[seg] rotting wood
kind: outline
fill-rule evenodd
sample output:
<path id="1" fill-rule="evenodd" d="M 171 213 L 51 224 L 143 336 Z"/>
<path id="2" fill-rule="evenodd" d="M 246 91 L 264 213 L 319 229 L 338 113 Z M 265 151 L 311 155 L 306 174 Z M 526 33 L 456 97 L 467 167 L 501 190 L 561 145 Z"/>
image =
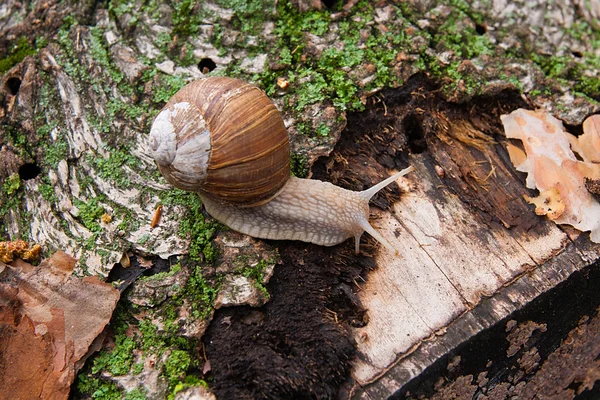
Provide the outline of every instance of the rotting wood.
<path id="1" fill-rule="evenodd" d="M 416 377 L 394 394 L 394 398 L 411 399 L 420 398 L 436 399 L 457 398 L 463 399 L 515 397 L 526 400 L 537 398 L 573 398 L 577 395 L 587 399 L 597 398 L 600 387 L 598 380 L 598 356 L 600 349 L 598 330 L 600 295 L 597 288 L 600 281 L 600 270 L 597 262 L 570 275 L 566 281 L 551 289 L 495 325 L 451 350 L 430 365 L 425 372 Z M 366 390 L 374 399 L 382 395 L 373 386 Z"/>
<path id="2" fill-rule="evenodd" d="M 406 33 L 412 46 L 401 49 L 387 68 L 393 72 L 394 84 L 407 83 L 397 91 L 411 112 L 397 112 L 382 92 L 377 93 L 386 117 L 399 116 L 379 131 L 391 130 L 393 139 L 384 142 L 370 132 L 357 141 L 366 153 L 349 161 L 350 167 L 334 168 L 325 180 L 342 180 L 345 184 L 366 183 L 407 162 L 419 166 L 417 174 L 402 181 L 412 185 L 391 212 L 378 212 L 380 227 L 388 229 L 389 239 L 403 246 L 403 257 L 392 260 L 383 252 L 378 260 L 379 268 L 369 275 L 360 295 L 369 312 L 370 322 L 360 317 L 354 332 L 360 353 L 354 375 L 365 388 L 356 390 L 355 396 L 384 397 L 457 345 L 550 288 L 599 256 L 596 249 L 587 247 L 585 234 L 580 239 L 536 217 L 520 197 L 519 175 L 510 174 L 501 145 L 467 153 L 456 131 L 444 141 L 432 130 L 451 121 L 461 129 L 499 136 L 490 126 L 499 113 L 469 105 L 475 112 L 442 114 L 457 104 L 445 104 L 424 79 L 409 80 L 426 54 L 437 66 L 458 64 L 460 54 L 446 51 L 441 40 L 439 49 L 430 49 L 425 38 L 438 31 L 454 8 L 444 3 L 429 13 L 422 3 L 411 18 L 382 1 L 372 11 L 378 22 L 364 27 L 358 47 L 381 31 Z M 169 191 L 168 186 L 155 182 L 155 168 L 145 153 L 142 139 L 150 117 L 146 113 L 137 119 L 121 114 L 111 119 L 111 134 L 102 131 L 102 125 L 91 126 L 92 117 L 106 118 L 113 98 L 128 106 L 140 105 L 149 111 L 160 108 L 153 95 L 165 81 L 157 77 L 192 79 L 204 76 L 196 66 L 180 66 L 178 34 L 171 35 L 168 51 L 157 47 L 164 35 L 174 34 L 170 6 L 162 5 L 169 15 L 158 20 L 132 2 L 128 11 L 107 9 L 109 4 L 81 4 L 86 11 L 65 38 L 73 51 L 50 35 L 50 44 L 14 68 L 6 77 L 23 79 L 19 94 L 7 95 L 2 117 L 22 129 L 30 140 L 37 134 L 36 115 L 60 124 L 46 140 L 58 144 L 59 137 L 67 141 L 68 154 L 36 180 L 23 181 L 25 210 L 32 214 L 31 238 L 48 248 L 59 247 L 79 257 L 84 254 L 83 242 L 90 240 L 93 245 L 88 258 L 89 273 L 105 275 L 126 249 L 164 256 L 188 252 L 188 241 L 175 235 L 183 206 L 166 207 L 160 225 L 151 232 L 149 223 L 158 200 L 157 194 Z M 548 88 L 549 95 L 535 96 L 535 106 L 543 106 L 571 124 L 579 124 L 584 115 L 598 111 L 598 105 L 561 86 L 573 87 L 574 82 L 548 83 L 538 65 L 505 59 L 511 56 L 502 52 L 499 60 L 487 54 L 463 61 L 455 72 L 494 82 L 485 91 L 495 85 L 515 97 Z M 224 72 L 228 65 L 252 78 L 266 68 L 265 54 L 246 57 L 246 50 L 237 47 L 236 36 L 250 43 L 272 40 L 274 19 L 269 16 L 264 32 L 252 38 L 232 27 L 239 17 L 215 5 L 221 15 L 208 17 L 186 49 L 213 59 Z M 332 130 L 326 139 L 298 134 L 299 121 L 288 115 L 287 120 L 298 151 L 310 161 L 329 152 L 338 139 L 347 114 L 330 105 L 330 99 L 305 106 L 312 128 L 324 126 Z M 567 3 L 554 7 L 536 5 L 548 13 L 523 13 L 524 2 L 513 2 L 514 24 L 541 28 L 518 33 L 526 44 L 541 41 L 544 52 L 551 55 L 564 39 L 556 30 L 557 21 L 573 21 L 576 7 Z M 0 26 L 7 35 L 2 47 L 7 49 L 10 41 L 44 22 L 50 33 L 63 26 L 62 16 L 71 14 L 72 3 L 51 1 L 34 5 L 30 14 L 1 19 Z M 128 210 L 132 221 L 141 221 L 139 228 L 120 232 L 117 225 L 127 217 L 115 214 L 110 222 L 104 221 L 98 237 L 83 225 L 70 199 L 88 200 L 106 195 L 105 211 Z M 136 184 L 127 190 L 101 176 L 89 159 L 105 160 L 110 152 L 123 146 L 135 158 L 135 169 L 124 163 L 117 168 Z M 303 45 L 291 50 L 315 65 L 324 50 L 342 42 L 333 28 L 327 35 L 307 34 Z M 516 40 L 497 1 L 486 22 L 493 28 L 480 36 L 505 44 Z M 361 91 L 376 78 L 376 67 L 369 62 L 354 69 L 347 78 L 360 82 L 360 97 L 374 92 Z M 6 165 L 0 165 L 3 178 L 16 171 L 22 163 L 7 144 L 1 149 Z M 13 210 L 5 217 L 6 232 L 15 235 L 30 231 L 18 226 L 19 217 Z M 140 89 L 134 96 L 126 96 L 106 67 Z M 452 99 L 458 103 L 469 101 L 474 94 L 461 79 Z M 99 41 L 112 57 L 108 64 L 95 60 L 90 51 Z M 221 27 L 225 43 L 236 44 L 225 49 L 216 49 L 211 41 L 215 27 Z M 57 200 L 48 202 L 41 194 L 41 178 L 48 178 Z M 282 108 L 296 107 L 295 98 L 278 91 L 276 100 Z M 257 384 L 269 385 L 275 368 L 259 371 Z M 584 31 L 574 50 L 580 53 L 594 50 L 584 43 L 590 34 Z M 343 344 L 345 355 L 352 352 L 341 328 L 332 342 Z M 341 256 L 343 248 L 324 249 L 315 254 L 325 257 Z M 272 349 L 268 340 L 265 346 L 278 356 L 296 348 L 287 343 L 279 349 Z M 89 77 L 106 81 L 100 91 L 91 90 Z M 385 209 L 393 196 L 382 195 L 373 203 Z M 475 28 L 471 15 L 461 15 L 462 27 Z M 142 75 L 144 68 L 161 71 L 154 79 Z M 222 245 L 225 260 L 239 255 Z M 82 190 L 81 178 L 91 179 L 90 190 Z M 304 338 L 315 339 L 310 327 L 304 325 Z M 302 254 L 289 263 L 301 270 Z M 306 249 L 303 245 L 285 243 L 281 248 Z M 220 370 L 227 374 L 231 365 L 221 360 Z M 314 324 L 320 324 L 319 315 L 309 309 Z M 283 304 L 290 293 L 275 292 Z M 306 288 L 321 294 L 335 289 Z M 214 358 L 223 357 L 224 352 L 212 348 Z M 422 126 L 421 138 L 410 130 Z M 339 14 L 330 21 L 334 24 L 346 16 Z M 141 186 L 150 189 L 150 195 L 137 190 Z M 307 296 L 297 296 L 298 303 L 307 302 Z M 256 243 L 249 239 L 246 247 L 254 249 Z M 79 63 L 80 71 L 72 69 L 74 60 Z M 42 90 L 51 90 L 50 96 L 41 96 Z M 407 145 L 414 155 L 406 159 Z M 217 243 L 229 235 L 220 232 Z M 36 154 L 43 161 L 46 149 Z M 314 387 L 310 379 L 305 379 L 306 387 Z M 219 363 L 212 361 L 216 376 Z M 349 158 L 333 156 L 342 163 Z M 276 333 L 287 340 L 286 331 Z M 389 153 L 379 150 L 389 144 Z M 53 104 L 37 103 L 45 98 Z M 352 25 L 364 17 L 357 15 Z M 421 76 L 434 71 L 421 70 Z M 309 355 L 312 348 L 301 348 Z"/>
<path id="3" fill-rule="evenodd" d="M 517 235 L 498 224 L 491 227 L 474 217 L 456 197 L 445 192 L 443 202 L 428 199 L 425 188 L 434 180 L 433 171 L 427 169 L 422 162 L 416 162 L 418 182 L 394 207 L 397 218 L 384 217 L 386 238 L 403 250 L 401 258 L 394 258 L 386 253 L 380 253 L 378 262 L 386 267 L 372 272 L 359 295 L 363 305 L 368 309 L 369 325 L 355 329 L 355 338 L 359 344 L 359 359 L 354 365 L 353 375 L 360 387 L 355 391 L 353 398 L 383 398 L 392 394 L 437 359 L 482 330 L 491 326 L 566 279 L 575 271 L 579 270 L 600 257 L 600 248 L 591 244 L 585 234 L 576 240 L 551 222 L 540 220 L 538 229 Z"/>

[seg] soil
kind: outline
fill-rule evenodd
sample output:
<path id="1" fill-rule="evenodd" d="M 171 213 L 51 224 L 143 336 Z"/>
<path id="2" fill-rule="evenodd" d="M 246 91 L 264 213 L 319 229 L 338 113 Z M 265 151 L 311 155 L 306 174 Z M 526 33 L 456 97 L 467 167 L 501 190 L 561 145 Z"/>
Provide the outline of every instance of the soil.
<path id="1" fill-rule="evenodd" d="M 354 256 L 352 247 L 348 242 L 333 251 L 311 244 L 286 243 L 279 246 L 282 264 L 276 266 L 275 273 L 267 286 L 272 299 L 262 308 L 237 307 L 218 310 L 203 340 L 211 367 L 212 383 L 211 388 L 220 399 L 291 399 L 336 398 L 340 387 L 349 377 L 350 363 L 355 354 L 354 344 L 348 332 L 349 325 L 360 326 L 365 323 L 365 313 L 354 294 L 364 273 L 374 265 L 369 256 Z"/>
<path id="2" fill-rule="evenodd" d="M 262 308 L 239 307 L 218 310 L 203 340 L 211 367 L 211 388 L 219 398 L 256 399 L 307 398 L 337 398 L 350 378 L 351 360 L 357 354 L 348 328 L 368 323 L 356 294 L 363 279 L 368 279 L 368 271 L 375 267 L 373 258 L 364 254 L 373 254 L 376 243 L 364 234 L 359 257 L 354 255 L 351 240 L 332 249 L 296 242 L 273 242 L 279 249 L 281 260 L 268 286 L 271 300 Z M 447 103 L 435 84 L 422 75 L 414 77 L 399 89 L 385 90 L 368 100 L 365 112 L 348 114 L 348 124 L 332 154 L 316 162 L 312 170 L 314 179 L 327 180 L 352 190 L 363 190 L 387 176 L 386 169 L 401 169 L 408 166 L 410 153 L 429 152 L 431 168 L 442 166 L 445 182 L 486 220 L 528 229 L 533 223 L 522 211 L 525 206 L 520 194 L 494 191 L 491 181 L 513 173 L 502 146 L 496 145 L 496 140 L 504 140 L 498 116 L 525 105 L 517 92 L 503 91 L 474 99 L 466 104 Z M 374 198 L 373 205 L 386 209 L 401 193 L 397 187 L 391 187 Z M 475 179 L 481 171 L 475 161 L 493 159 L 492 165 L 500 165 L 497 174 L 488 176 L 488 182 Z"/>

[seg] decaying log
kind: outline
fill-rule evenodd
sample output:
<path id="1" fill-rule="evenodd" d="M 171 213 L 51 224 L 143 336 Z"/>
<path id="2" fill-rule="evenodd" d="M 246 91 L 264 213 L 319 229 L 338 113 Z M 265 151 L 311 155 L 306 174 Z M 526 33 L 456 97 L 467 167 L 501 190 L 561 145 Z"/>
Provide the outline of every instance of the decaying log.
<path id="1" fill-rule="evenodd" d="M 519 108 L 542 108 L 559 118 L 576 134 L 586 116 L 600 111 L 597 70 L 591 60 L 598 56 L 598 1 L 566 1 L 550 5 L 543 1 L 487 2 L 346 2 L 334 7 L 323 1 L 261 2 L 90 2 L 51 2 L 8 2 L 0 8 L 0 51 L 4 56 L 0 94 L 0 238 L 10 240 L 22 237 L 48 254 L 60 249 L 80 259 L 74 271 L 121 282 L 121 309 L 130 325 L 118 334 L 135 342 L 135 361 L 143 373 L 91 371 L 92 358 L 84 375 L 108 382 L 122 392 L 148 387 L 148 397 L 163 398 L 192 376 L 184 395 L 213 396 L 197 382 L 205 378 L 218 398 L 283 397 L 377 399 L 395 395 L 443 396 L 462 384 L 475 387 L 466 396 L 507 382 L 484 382 L 488 367 L 468 371 L 458 368 L 463 347 L 502 327 L 525 375 L 535 372 L 544 360 L 528 343 L 526 338 L 550 328 L 532 318 L 509 320 L 574 276 L 597 269 L 600 249 L 586 234 L 539 217 L 522 196 L 532 193 L 509 160 L 500 116 Z M 373 224 L 400 253 L 396 256 L 363 236 L 361 255 L 353 255 L 351 242 L 330 249 L 301 243 L 256 240 L 224 229 L 204 213 L 197 197 L 173 189 L 159 174 L 148 153 L 146 137 L 153 118 L 169 97 L 187 82 L 212 72 L 251 79 L 266 90 L 282 113 L 292 141 L 294 172 L 359 191 L 410 164 L 416 169 L 372 201 Z M 143 343 L 142 325 L 157 334 L 187 340 L 187 348 L 155 348 Z M 183 372 L 166 377 L 171 354 L 190 358 Z M 597 373 L 572 369 L 584 388 L 593 388 Z M 597 320 L 579 321 L 573 317 L 571 329 L 597 329 Z M 442 361 L 457 374 L 432 374 Z M 457 381 L 455 386 L 428 383 L 435 378 Z M 105 350 L 109 353 L 119 346 L 110 341 Z M 155 273 L 160 279 L 138 279 Z"/>

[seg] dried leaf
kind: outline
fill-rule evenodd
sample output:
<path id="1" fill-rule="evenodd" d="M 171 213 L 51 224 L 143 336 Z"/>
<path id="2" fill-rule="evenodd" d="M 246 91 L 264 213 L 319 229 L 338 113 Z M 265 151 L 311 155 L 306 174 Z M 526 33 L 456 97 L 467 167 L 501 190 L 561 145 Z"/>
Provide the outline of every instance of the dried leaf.
<path id="1" fill-rule="evenodd" d="M 526 186 L 531 189 L 539 189 L 540 196 L 532 198 L 526 197 L 527 201 L 536 205 L 536 213 L 544 215 L 560 224 L 568 224 L 582 231 L 591 231 L 590 239 L 600 244 L 600 204 L 586 188 L 586 181 L 594 181 L 600 179 L 600 164 L 595 163 L 600 160 L 600 116 L 592 116 L 583 122 L 584 134 L 577 138 L 564 130 L 562 123 L 551 115 L 546 113 L 519 109 L 501 117 L 507 137 L 521 140 L 527 157 L 523 157 L 514 147 L 509 148 L 509 155 L 517 170 L 527 173 Z"/>
<path id="2" fill-rule="evenodd" d="M 110 319 L 119 297 L 119 292 L 110 285 L 101 281 L 96 277 L 77 278 L 71 275 L 76 260 L 64 253 L 59 251 L 36 267 L 19 259 L 6 266 L 0 274 L 0 384 L 2 395 L 7 395 L 11 398 L 40 398 L 67 399 L 75 374 L 93 341 L 104 329 Z"/>

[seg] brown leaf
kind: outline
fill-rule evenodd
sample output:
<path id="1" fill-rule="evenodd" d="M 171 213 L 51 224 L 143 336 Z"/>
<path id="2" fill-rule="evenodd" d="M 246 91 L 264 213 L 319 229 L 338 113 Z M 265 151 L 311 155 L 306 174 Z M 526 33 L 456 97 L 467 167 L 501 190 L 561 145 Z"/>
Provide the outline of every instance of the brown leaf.
<path id="1" fill-rule="evenodd" d="M 64 253 L 59 251 L 36 267 L 21 260 L 17 260 L 6 266 L 0 273 L 0 385 L 1 389 L 0 398 L 40 398 L 67 399 L 75 374 L 82 364 L 81 360 L 87 355 L 88 349 L 109 322 L 119 297 L 119 292 L 110 285 L 95 277 L 75 278 L 72 273 L 76 260 Z"/>

